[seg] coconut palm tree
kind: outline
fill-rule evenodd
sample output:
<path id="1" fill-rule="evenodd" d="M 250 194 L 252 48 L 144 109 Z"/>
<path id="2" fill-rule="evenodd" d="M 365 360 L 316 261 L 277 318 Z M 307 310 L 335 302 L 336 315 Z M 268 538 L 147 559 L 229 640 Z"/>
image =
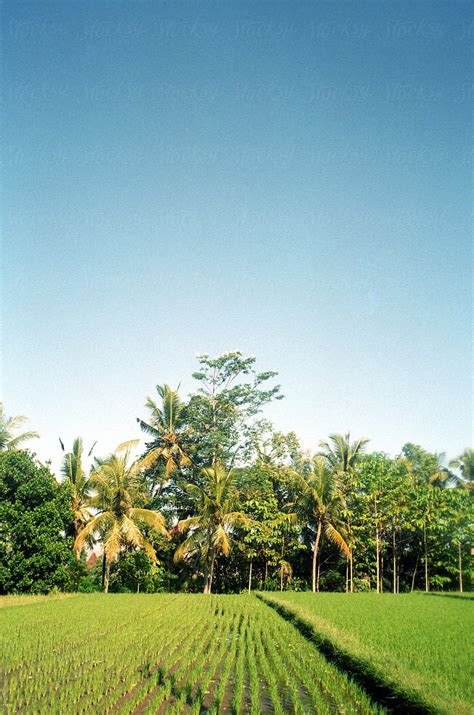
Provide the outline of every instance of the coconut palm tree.
<path id="1" fill-rule="evenodd" d="M 353 487 L 352 482 L 352 478 L 355 467 L 358 461 L 364 452 L 369 440 L 365 438 L 360 438 L 351 443 L 350 436 L 350 431 L 344 435 L 340 434 L 333 434 L 329 436 L 329 441 L 322 441 L 319 443 L 322 450 L 319 454 L 325 458 L 331 470 L 339 476 L 343 493 L 347 496 Z M 347 565 L 348 579 L 352 593 L 353 587 L 353 551 L 351 547 L 348 557 Z M 351 533 L 350 512 L 348 511 L 346 526 L 349 543 L 352 543 Z"/>
<path id="2" fill-rule="evenodd" d="M 311 461 L 310 468 L 299 474 L 301 485 L 300 503 L 305 513 L 310 515 L 310 525 L 313 530 L 314 536 L 312 559 L 312 588 L 313 592 L 317 590 L 317 563 L 321 540 L 324 534 L 349 559 L 351 554 L 350 549 L 339 525 L 341 520 L 339 514 L 344 505 L 339 475 L 331 469 L 327 460 L 322 455 L 316 455 Z"/>
<path id="3" fill-rule="evenodd" d="M 137 421 L 142 430 L 153 438 L 152 442 L 147 445 L 147 454 L 139 461 L 140 468 L 147 470 L 156 466 L 161 462 L 164 467 L 164 476 L 160 479 L 157 497 L 169 479 L 172 473 L 180 467 L 191 466 L 191 460 L 182 447 L 182 441 L 185 434 L 185 406 L 179 395 L 179 385 L 176 390 L 172 390 L 169 385 L 156 385 L 156 389 L 161 399 L 161 407 L 148 396 L 146 405 L 151 412 L 151 419 L 147 422 L 137 417 Z"/>
<path id="4" fill-rule="evenodd" d="M 86 522 L 91 516 L 90 508 L 87 506 L 87 502 L 91 495 L 90 482 L 88 476 L 84 470 L 83 465 L 83 440 L 78 436 L 73 443 L 72 451 L 65 454 L 62 461 L 61 468 L 61 473 L 65 481 L 69 486 L 72 496 L 71 503 L 71 507 L 74 514 L 73 533 L 75 539 L 79 532 L 83 527 Z M 86 456 L 90 457 L 94 448 L 96 443 L 94 443 Z M 64 442 L 59 438 L 61 449 L 65 452 Z"/>
<path id="5" fill-rule="evenodd" d="M 428 484 L 441 488 L 448 488 L 454 486 L 460 486 L 462 481 L 460 478 L 444 466 L 445 457 L 445 453 L 434 453 L 432 456 L 432 463 L 430 471 L 431 473 L 428 477 Z"/>
<path id="6" fill-rule="evenodd" d="M 39 438 L 40 435 L 34 431 L 27 431 L 15 435 L 15 433 L 22 425 L 28 421 L 26 417 L 22 416 L 7 417 L 5 414 L 3 403 L 0 402 L 0 450 L 6 450 L 11 451 L 20 449 L 22 444 L 27 441 L 34 438 Z"/>
<path id="7" fill-rule="evenodd" d="M 234 509 L 235 505 L 234 485 L 236 476 L 235 470 L 225 470 L 221 464 L 216 463 L 214 467 L 202 469 L 203 486 L 192 484 L 187 485 L 187 489 L 194 498 L 198 515 L 179 521 L 175 531 L 179 534 L 187 533 L 187 537 L 177 549 L 174 555 L 174 562 L 198 560 L 202 563 L 204 571 L 204 593 L 211 594 L 215 560 L 220 556 L 228 556 L 231 549 L 232 535 L 235 527 L 240 526 L 250 525 L 253 521 L 243 513 Z"/>
<path id="8" fill-rule="evenodd" d="M 350 432 L 344 435 L 338 434 L 333 434 L 329 436 L 329 441 L 321 441 L 318 445 L 323 449 L 320 453 L 326 459 L 332 470 L 340 474 L 349 472 L 355 465 L 359 457 L 362 455 L 369 440 L 364 438 L 361 438 L 351 443 L 350 438 Z"/>
<path id="9" fill-rule="evenodd" d="M 466 448 L 462 454 L 452 460 L 449 464 L 450 467 L 454 469 L 459 469 L 462 478 L 462 482 L 458 483 L 457 486 L 463 486 L 470 490 L 474 490 L 474 450 L 471 448 Z"/>
<path id="10" fill-rule="evenodd" d="M 124 548 L 144 549 L 153 561 L 157 560 L 155 549 L 142 530 L 145 525 L 151 527 L 164 536 L 168 536 L 164 518 L 159 512 L 135 506 L 141 498 L 138 476 L 140 470 L 137 464 L 130 461 L 130 449 L 137 444 L 138 439 L 119 445 L 115 453 L 104 460 L 96 460 L 96 466 L 90 477 L 90 487 L 95 494 L 87 501 L 96 514 L 82 529 L 75 540 L 74 549 L 78 556 L 87 543 L 94 538 L 99 538 L 103 542 L 104 562 L 104 591 L 108 592 L 108 587 L 111 562 L 115 560 Z"/>

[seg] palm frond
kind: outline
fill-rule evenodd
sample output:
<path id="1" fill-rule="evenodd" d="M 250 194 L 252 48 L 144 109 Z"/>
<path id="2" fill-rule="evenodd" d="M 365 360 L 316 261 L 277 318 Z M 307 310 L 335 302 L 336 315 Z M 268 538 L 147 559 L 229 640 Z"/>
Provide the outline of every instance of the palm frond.
<path id="1" fill-rule="evenodd" d="M 326 535 L 331 542 L 333 543 L 349 558 L 351 554 L 350 549 L 348 545 L 345 540 L 341 534 L 331 523 L 326 521 L 324 527 Z"/>

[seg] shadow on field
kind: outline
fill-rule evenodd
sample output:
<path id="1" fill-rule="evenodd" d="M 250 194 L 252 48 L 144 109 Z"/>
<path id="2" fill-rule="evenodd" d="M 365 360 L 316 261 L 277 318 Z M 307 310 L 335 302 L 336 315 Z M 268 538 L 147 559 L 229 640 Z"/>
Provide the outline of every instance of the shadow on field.
<path id="1" fill-rule="evenodd" d="M 474 595 L 468 595 L 456 593 L 443 593 L 429 592 L 427 593 L 423 593 L 423 596 L 432 596 L 442 598 L 450 598 L 455 599 L 459 601 L 474 601 Z"/>
<path id="2" fill-rule="evenodd" d="M 284 605 L 271 600 L 260 594 L 256 594 L 261 601 L 273 609 L 287 621 L 291 623 L 302 635 L 310 641 L 325 658 L 361 686 L 375 703 L 384 707 L 388 712 L 400 715 L 433 715 L 440 712 L 424 700 L 421 695 L 403 689 L 400 685 L 385 678 L 383 674 L 366 661 L 353 656 L 338 647 L 331 641 L 317 632 L 311 625 Z"/>

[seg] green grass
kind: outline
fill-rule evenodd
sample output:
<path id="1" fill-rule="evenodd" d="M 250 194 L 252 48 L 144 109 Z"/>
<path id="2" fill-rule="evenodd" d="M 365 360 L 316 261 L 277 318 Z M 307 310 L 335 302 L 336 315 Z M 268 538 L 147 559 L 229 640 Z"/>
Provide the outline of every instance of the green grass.
<path id="1" fill-rule="evenodd" d="M 438 711 L 460 715 L 473 712 L 474 694 L 472 665 L 474 661 L 472 644 L 474 620 L 474 604 L 467 598 L 442 598 L 421 594 L 393 594 L 274 593 L 262 595 L 266 598 L 282 604 L 304 622 L 310 625 L 316 635 L 333 645 L 341 653 L 356 661 L 382 681 L 394 684 L 407 693 L 421 696 L 424 701 Z"/>
<path id="2" fill-rule="evenodd" d="M 2 609 L 0 613 L 3 713 L 101 713 L 128 714 L 224 712 L 259 714 L 265 712 L 317 713 L 323 715 L 333 713 L 375 713 L 380 711 L 356 685 L 326 661 L 301 634 L 274 611 L 252 596 L 152 595 L 114 595 L 93 594 L 71 596 L 65 599 L 46 599 Z"/>

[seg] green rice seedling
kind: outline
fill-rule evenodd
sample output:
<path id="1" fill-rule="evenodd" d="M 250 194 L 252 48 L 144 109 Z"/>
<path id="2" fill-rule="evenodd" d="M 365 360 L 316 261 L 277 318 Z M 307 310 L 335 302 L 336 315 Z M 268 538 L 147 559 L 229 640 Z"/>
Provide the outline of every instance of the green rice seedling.
<path id="1" fill-rule="evenodd" d="M 284 593 L 264 596 L 274 603 L 285 608 L 310 627 L 322 644 L 330 644 L 342 660 L 352 659 L 368 678 L 381 683 L 401 702 L 412 703 L 455 715 L 471 713 L 471 705 L 474 700 L 474 682 L 470 674 L 473 652 L 471 635 L 474 624 L 474 605 L 470 599 L 435 598 L 421 594 L 335 594 L 331 593 L 309 594 Z M 345 687 L 339 689 L 339 697 L 345 698 Z"/>

